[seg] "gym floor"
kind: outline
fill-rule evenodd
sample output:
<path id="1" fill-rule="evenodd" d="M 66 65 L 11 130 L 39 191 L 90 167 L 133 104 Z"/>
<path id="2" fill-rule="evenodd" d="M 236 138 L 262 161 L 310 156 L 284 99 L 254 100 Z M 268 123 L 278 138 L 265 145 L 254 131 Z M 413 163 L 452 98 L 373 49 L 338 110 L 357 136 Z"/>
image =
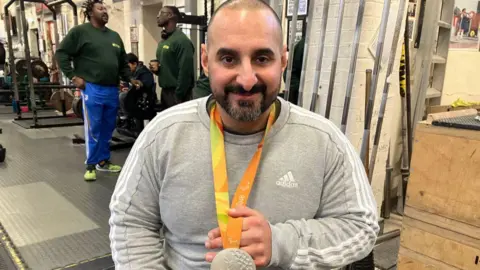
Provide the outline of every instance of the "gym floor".
<path id="1" fill-rule="evenodd" d="M 77 145 L 72 143 L 73 134 L 83 134 L 83 126 L 37 129 L 26 129 L 12 122 L 14 116 L 8 107 L 0 108 L 0 128 L 4 130 L 0 137 L 0 142 L 7 150 L 6 161 L 0 164 L 0 269 L 87 269 L 92 270 L 115 269 L 110 256 L 108 220 L 110 216 L 108 205 L 116 183 L 117 175 L 99 173 L 95 182 L 88 183 L 83 180 L 85 151 L 84 144 Z M 377 246 L 375 250 L 375 259 L 378 269 L 394 269 L 398 250 L 398 238 Z M 123 165 L 130 149 L 119 149 L 112 151 L 112 161 Z"/>
<path id="2" fill-rule="evenodd" d="M 0 128 L 4 129 L 0 137 L 0 142 L 7 150 L 6 161 L 0 164 L 0 222 L 8 237 L 11 247 L 7 250 L 10 255 L 18 256 L 17 267 L 22 268 L 20 260 L 24 260 L 23 267 L 35 269 L 55 269 L 60 268 L 77 269 L 108 269 L 114 265 L 108 255 L 110 251 L 108 237 L 109 230 L 108 221 L 110 215 L 108 206 L 118 175 L 99 174 L 96 182 L 88 183 L 83 180 L 85 150 L 83 145 L 76 145 L 72 143 L 73 134 L 83 134 L 83 126 L 40 129 L 26 129 L 12 123 L 13 115 L 4 109 L 0 115 Z M 129 149 L 112 151 L 112 161 L 123 164 L 128 154 Z M 4 245 L 9 245 L 2 241 Z"/>

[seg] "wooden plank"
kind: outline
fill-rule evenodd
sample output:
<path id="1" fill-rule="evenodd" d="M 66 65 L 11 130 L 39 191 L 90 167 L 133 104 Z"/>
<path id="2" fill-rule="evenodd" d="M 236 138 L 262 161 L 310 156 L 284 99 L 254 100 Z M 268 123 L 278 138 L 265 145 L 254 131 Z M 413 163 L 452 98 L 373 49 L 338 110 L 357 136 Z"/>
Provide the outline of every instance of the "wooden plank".
<path id="1" fill-rule="evenodd" d="M 400 247 L 399 251 L 399 255 L 397 263 L 397 269 L 402 270 L 457 270 L 458 268 L 453 267 L 446 264 L 442 262 L 434 260 L 430 258 L 417 253 L 403 247 Z"/>
<path id="2" fill-rule="evenodd" d="M 423 255 L 432 259 L 460 269 L 480 269 L 479 258 L 480 254 L 480 250 L 472 247 L 427 231 L 422 230 L 408 224 L 404 224 L 403 226 L 401 238 L 401 246 L 412 251 Z"/>
<path id="3" fill-rule="evenodd" d="M 473 226 L 451 219 L 436 215 L 423 211 L 407 206 L 405 208 L 405 218 L 420 220 L 428 224 L 434 225 L 440 228 L 440 229 L 453 230 L 458 233 L 470 237 L 473 242 L 472 246 L 480 245 L 480 231 L 477 227 Z M 469 240 L 466 241 L 469 242 Z"/>
<path id="4" fill-rule="evenodd" d="M 462 139 L 480 140 L 480 132 L 475 130 L 460 129 L 437 126 L 434 126 L 430 124 L 426 121 L 422 121 L 417 125 L 417 129 L 419 132 L 428 133 L 453 137 L 464 138 Z M 414 158 L 415 156 L 415 152 L 413 156 Z M 412 160 L 413 161 L 413 157 Z"/>
<path id="5" fill-rule="evenodd" d="M 409 181 L 406 202 L 408 206 L 424 211 L 471 225 L 480 229 L 480 185 L 480 132 L 476 131 L 438 127 L 434 129 L 430 128 L 430 132 L 425 132 L 424 125 L 419 124 L 415 138 L 411 174 Z M 434 134 L 440 130 L 444 134 Z"/>
<path id="6" fill-rule="evenodd" d="M 454 107 L 450 105 L 435 105 L 433 106 L 429 106 L 427 109 L 427 114 L 437 113 L 442 112 L 452 111 L 468 109 L 473 108 L 478 110 L 476 111 L 480 111 L 480 105 L 474 106 L 456 107 Z"/>
<path id="7" fill-rule="evenodd" d="M 404 217 L 402 226 L 404 225 L 425 231 L 439 236 L 448 240 L 454 241 L 466 246 L 468 246 L 478 250 L 480 250 L 480 241 L 478 238 L 474 238 L 467 235 L 463 234 L 463 232 L 458 232 L 457 228 L 452 227 L 450 228 L 443 228 L 435 224 L 427 223 L 422 220 L 418 220 L 408 217 Z"/>

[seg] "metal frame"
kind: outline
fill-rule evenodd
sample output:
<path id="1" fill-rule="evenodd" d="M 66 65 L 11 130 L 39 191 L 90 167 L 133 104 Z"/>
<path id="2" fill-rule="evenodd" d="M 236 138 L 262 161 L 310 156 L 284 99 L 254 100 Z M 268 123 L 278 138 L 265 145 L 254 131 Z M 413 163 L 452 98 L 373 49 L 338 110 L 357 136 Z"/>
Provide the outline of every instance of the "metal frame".
<path id="1" fill-rule="evenodd" d="M 59 39 L 56 7 L 64 3 L 67 3 L 72 6 L 74 17 L 74 25 L 78 25 L 77 5 L 71 0 L 59 0 L 48 3 L 46 0 L 10 0 L 4 7 L 5 21 L 5 27 L 7 35 L 9 58 L 9 63 L 14 91 L 14 108 L 16 111 L 17 116 L 15 120 L 32 119 L 34 128 L 41 127 L 38 122 L 37 110 L 35 100 L 35 90 L 36 86 L 34 86 L 31 62 L 32 58 L 30 54 L 30 46 L 28 38 L 28 32 L 24 30 L 29 26 L 25 17 L 25 2 L 38 3 L 42 4 L 48 8 L 52 13 L 54 25 L 55 33 L 54 37 L 56 46 L 59 44 Z M 9 8 L 15 1 L 19 1 L 20 5 L 20 19 L 23 31 L 24 47 L 25 58 L 27 65 L 28 90 L 30 93 L 30 104 L 33 114 L 33 118 L 23 118 L 22 115 L 19 104 L 19 97 L 18 80 L 16 72 L 15 59 L 13 48 L 11 31 L 10 26 L 10 19 Z M 63 102 L 65 102 L 64 97 L 64 91 L 62 88 L 61 93 Z M 63 112 L 63 117 L 67 116 L 65 110 Z M 65 104 L 62 105 L 65 109 Z"/>

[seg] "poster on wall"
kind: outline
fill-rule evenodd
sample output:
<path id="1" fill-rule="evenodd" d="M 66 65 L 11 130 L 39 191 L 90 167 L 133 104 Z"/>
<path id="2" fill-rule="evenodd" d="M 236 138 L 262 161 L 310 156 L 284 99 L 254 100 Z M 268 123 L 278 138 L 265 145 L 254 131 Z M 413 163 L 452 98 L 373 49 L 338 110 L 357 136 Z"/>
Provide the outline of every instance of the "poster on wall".
<path id="1" fill-rule="evenodd" d="M 294 43 L 295 44 L 299 41 L 300 41 L 303 36 L 303 31 L 304 21 L 302 20 L 297 20 L 297 24 Z M 288 29 L 287 44 L 289 44 L 289 40 L 291 35 L 292 26 L 291 28 L 292 21 L 290 19 L 288 22 Z"/>
<path id="2" fill-rule="evenodd" d="M 480 15 L 480 2 L 477 0 L 455 0 L 450 40 L 450 49 L 454 49 L 479 50 L 479 37 Z"/>
<path id="3" fill-rule="evenodd" d="M 417 11 L 417 1 L 415 0 L 409 0 L 407 9 L 408 23 L 407 27 L 408 31 L 409 40 L 413 41 L 413 37 L 415 32 L 416 21 Z"/>
<path id="4" fill-rule="evenodd" d="M 298 1 L 299 1 L 298 13 L 296 14 L 299 16 L 306 16 L 307 14 L 308 4 L 308 0 L 296 0 Z M 287 17 L 293 17 L 294 3 L 295 0 L 286 0 L 288 1 L 287 10 Z"/>

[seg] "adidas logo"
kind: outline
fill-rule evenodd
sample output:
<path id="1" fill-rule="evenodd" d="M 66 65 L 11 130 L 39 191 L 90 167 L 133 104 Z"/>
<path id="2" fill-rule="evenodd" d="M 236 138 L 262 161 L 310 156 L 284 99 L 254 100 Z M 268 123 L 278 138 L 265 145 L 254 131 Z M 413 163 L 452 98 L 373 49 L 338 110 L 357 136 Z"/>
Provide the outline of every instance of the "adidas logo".
<path id="1" fill-rule="evenodd" d="M 278 180 L 276 181 L 276 185 L 279 186 L 287 188 L 298 188 L 298 184 L 295 180 L 291 171 L 289 171 L 289 172 Z"/>

